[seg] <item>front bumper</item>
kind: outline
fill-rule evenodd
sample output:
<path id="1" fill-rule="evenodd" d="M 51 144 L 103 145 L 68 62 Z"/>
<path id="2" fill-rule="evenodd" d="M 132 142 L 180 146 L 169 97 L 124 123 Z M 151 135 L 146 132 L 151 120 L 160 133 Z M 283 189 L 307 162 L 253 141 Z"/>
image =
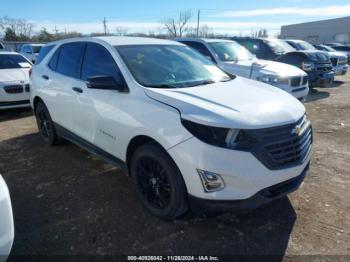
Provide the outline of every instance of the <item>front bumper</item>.
<path id="1" fill-rule="evenodd" d="M 314 71 L 309 72 L 309 78 L 310 84 L 314 86 L 315 85 L 323 85 L 324 83 L 333 81 L 333 80 L 335 76 L 335 72 L 333 71 L 327 72 L 323 72 L 321 73 L 316 71 L 316 70 L 312 70 Z"/>
<path id="2" fill-rule="evenodd" d="M 14 227 L 12 209 L 10 197 L 8 189 L 6 184 L 1 175 L 0 176 L 0 261 L 4 260 L 5 261 L 10 252 L 13 243 L 14 235 Z"/>
<path id="3" fill-rule="evenodd" d="M 222 148 L 209 145 L 201 141 L 194 137 L 185 141 L 168 150 L 168 152 L 174 160 L 183 176 L 187 189 L 188 194 L 197 198 L 209 200 L 240 200 L 249 199 L 260 191 L 269 187 L 294 178 L 300 175 L 308 165 L 311 156 L 311 152 L 306 156 L 302 164 L 282 169 L 273 170 L 269 169 L 250 152 L 239 151 Z M 197 169 L 219 174 L 225 182 L 225 186 L 222 190 L 208 193 L 204 191 L 202 183 L 198 174 Z"/>
<path id="4" fill-rule="evenodd" d="M 347 73 L 349 66 L 346 64 L 341 64 L 343 65 L 338 65 L 334 67 L 333 68 L 334 71 L 336 75 L 345 75 Z"/>
<path id="5" fill-rule="evenodd" d="M 293 87 L 289 85 L 274 85 L 274 86 L 279 88 L 285 91 L 293 96 L 298 99 L 302 101 L 306 98 L 309 92 L 309 87 L 308 82 L 307 84 L 294 87 Z"/>
<path id="6" fill-rule="evenodd" d="M 12 83 L 13 82 L 6 84 L 4 84 L 0 85 L 0 110 L 3 109 L 17 108 L 24 107 L 29 107 L 30 105 L 30 87 L 26 84 L 14 82 Z M 5 88 L 9 86 L 21 86 L 21 90 L 14 92 L 6 91 Z"/>
<path id="7" fill-rule="evenodd" d="M 278 184 L 268 187 L 260 191 L 251 197 L 247 199 L 241 200 L 223 200 L 219 201 L 215 200 L 210 200 L 198 198 L 190 195 L 189 200 L 191 210 L 196 213 L 211 212 L 220 212 L 232 210 L 236 210 L 253 209 L 278 199 L 283 197 L 299 188 L 308 172 L 309 166 L 308 164 L 303 172 L 298 176 Z"/>

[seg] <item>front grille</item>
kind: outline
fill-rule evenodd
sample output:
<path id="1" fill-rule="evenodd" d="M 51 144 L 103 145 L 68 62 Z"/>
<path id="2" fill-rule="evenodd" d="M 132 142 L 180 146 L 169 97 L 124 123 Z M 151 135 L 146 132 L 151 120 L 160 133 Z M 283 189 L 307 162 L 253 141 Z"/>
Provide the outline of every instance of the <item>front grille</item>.
<path id="1" fill-rule="evenodd" d="M 304 76 L 303 79 L 302 85 L 306 85 L 309 79 L 308 80 L 308 76 Z"/>
<path id="2" fill-rule="evenodd" d="M 317 64 L 316 67 L 317 71 L 320 72 L 328 72 L 332 71 L 332 64 Z"/>
<path id="3" fill-rule="evenodd" d="M 266 167 L 272 170 L 281 169 L 298 165 L 304 162 L 310 152 L 312 143 L 312 129 L 305 117 L 293 124 L 290 124 L 278 127 L 268 128 L 256 130 L 250 130 L 246 131 L 249 136 L 253 138 L 255 144 L 252 150 L 252 152 L 256 158 L 260 160 Z M 297 134 L 296 129 L 305 127 L 305 131 L 300 135 Z"/>
<path id="4" fill-rule="evenodd" d="M 21 93 L 23 93 L 23 86 L 21 85 L 8 85 L 10 86 L 5 86 L 4 88 L 5 92 L 12 94 Z"/>
<path id="5" fill-rule="evenodd" d="M 334 57 L 332 57 L 331 60 L 332 65 L 335 66 L 338 64 L 338 59 Z"/>
<path id="6" fill-rule="evenodd" d="M 346 65 L 348 61 L 346 60 L 339 60 L 338 63 L 338 65 Z"/>
<path id="7" fill-rule="evenodd" d="M 292 87 L 299 86 L 301 82 L 301 77 L 293 77 L 292 79 L 291 77 L 290 84 Z"/>

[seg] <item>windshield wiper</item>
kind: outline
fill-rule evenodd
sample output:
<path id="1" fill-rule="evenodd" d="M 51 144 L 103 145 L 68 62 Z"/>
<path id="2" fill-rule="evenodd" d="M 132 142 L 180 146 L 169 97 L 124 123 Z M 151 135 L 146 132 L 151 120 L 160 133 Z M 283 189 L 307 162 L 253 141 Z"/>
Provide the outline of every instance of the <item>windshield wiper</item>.
<path id="1" fill-rule="evenodd" d="M 145 87 L 154 88 L 178 88 L 177 86 L 169 84 L 160 84 L 158 85 L 148 85 Z"/>

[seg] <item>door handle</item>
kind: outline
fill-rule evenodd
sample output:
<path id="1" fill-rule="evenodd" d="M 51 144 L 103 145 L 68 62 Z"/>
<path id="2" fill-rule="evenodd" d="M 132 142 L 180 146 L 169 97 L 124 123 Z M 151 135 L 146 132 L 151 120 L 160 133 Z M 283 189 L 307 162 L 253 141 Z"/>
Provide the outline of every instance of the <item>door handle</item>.
<path id="1" fill-rule="evenodd" d="M 73 87 L 72 90 L 78 93 L 83 93 L 83 89 L 78 87 Z"/>
<path id="2" fill-rule="evenodd" d="M 46 80 L 49 80 L 49 77 L 46 75 L 42 75 L 42 78 Z"/>

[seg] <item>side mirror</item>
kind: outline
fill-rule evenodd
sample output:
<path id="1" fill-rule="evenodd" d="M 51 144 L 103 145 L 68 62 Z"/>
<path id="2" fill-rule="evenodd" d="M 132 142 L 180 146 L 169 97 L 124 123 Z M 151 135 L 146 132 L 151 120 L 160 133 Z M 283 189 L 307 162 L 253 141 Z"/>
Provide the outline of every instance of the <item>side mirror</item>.
<path id="1" fill-rule="evenodd" d="M 117 82 L 114 77 L 105 75 L 100 75 L 102 76 L 93 76 L 88 78 L 87 83 L 86 83 L 88 88 L 94 89 L 111 90 L 125 91 L 125 86 Z"/>

